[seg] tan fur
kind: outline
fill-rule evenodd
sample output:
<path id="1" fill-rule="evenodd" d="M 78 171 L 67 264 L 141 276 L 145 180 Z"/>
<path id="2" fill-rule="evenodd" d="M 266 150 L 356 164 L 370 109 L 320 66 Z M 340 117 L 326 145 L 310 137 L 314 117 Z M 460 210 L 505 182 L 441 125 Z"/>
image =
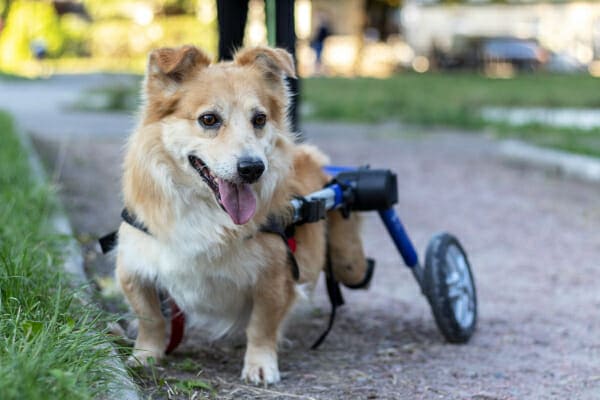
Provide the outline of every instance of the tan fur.
<path id="1" fill-rule="evenodd" d="M 163 355 L 164 346 L 166 342 L 166 326 L 165 319 L 161 312 L 160 302 L 157 291 L 155 286 L 144 281 L 141 281 L 134 275 L 129 274 L 126 269 L 117 265 L 117 277 L 120 283 L 122 289 L 138 319 L 138 336 L 136 339 L 136 348 L 140 349 L 149 350 L 145 355 L 145 359 L 152 357 L 158 361 Z"/>
<path id="2" fill-rule="evenodd" d="M 360 236 L 360 219 L 358 215 L 353 212 L 346 220 L 339 211 L 334 210 L 329 212 L 327 218 L 328 240 L 328 248 L 331 259 L 333 273 L 336 279 L 346 285 L 356 285 L 362 282 L 366 273 L 367 265 Z"/>
<path id="3" fill-rule="evenodd" d="M 155 50 L 150 54 L 144 89 L 145 101 L 139 126 L 130 138 L 124 163 L 123 192 L 125 206 L 150 230 L 147 234 L 125 223 L 120 227 L 116 274 L 124 293 L 140 321 L 134 356 L 140 362 L 163 358 L 166 339 L 165 323 L 156 294 L 157 287 L 167 290 L 189 318 L 218 336 L 237 328 L 245 328 L 248 341 L 242 377 L 254 383 L 273 383 L 279 380 L 276 346 L 282 323 L 295 300 L 295 284 L 300 283 L 314 285 L 324 264 L 326 247 L 326 227 L 323 221 L 297 227 L 296 238 L 298 249 L 296 255 L 300 271 L 300 282 L 293 280 L 285 246 L 279 237 L 259 230 L 271 214 L 285 222 L 291 218 L 290 198 L 295 195 L 305 195 L 322 188 L 329 178 L 321 171 L 327 158 L 311 145 L 294 145 L 286 115 L 289 99 L 283 76 L 295 76 L 292 57 L 282 49 L 254 48 L 240 51 L 232 62 L 213 64 L 201 50 L 191 46 Z M 256 212 L 246 224 L 236 225 L 218 203 L 213 192 L 187 160 L 190 154 L 202 159 L 216 177 L 232 182 L 237 178 L 236 161 L 248 153 L 261 159 L 267 167 L 259 180 L 250 186 L 256 200 Z M 345 238 L 350 234 L 352 246 L 359 246 L 343 263 L 344 267 L 363 254 L 354 220 L 342 221 L 335 218 L 328 224 L 335 243 L 333 250 L 343 249 Z M 222 124 L 215 130 L 198 124 L 198 117 L 207 112 L 222 116 Z M 258 111 L 267 115 L 267 124 L 261 129 L 250 123 Z"/>

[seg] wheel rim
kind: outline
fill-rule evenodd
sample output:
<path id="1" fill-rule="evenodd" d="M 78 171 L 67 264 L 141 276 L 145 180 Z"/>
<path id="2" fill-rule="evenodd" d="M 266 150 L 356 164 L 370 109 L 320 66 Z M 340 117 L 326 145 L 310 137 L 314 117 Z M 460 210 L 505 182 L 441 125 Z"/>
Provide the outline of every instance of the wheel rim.
<path id="1" fill-rule="evenodd" d="M 446 259 L 446 284 L 449 298 L 456 321 L 462 329 L 467 329 L 473 324 L 475 317 L 475 299 L 474 288 L 467 260 L 460 248 L 453 244 L 447 248 Z"/>

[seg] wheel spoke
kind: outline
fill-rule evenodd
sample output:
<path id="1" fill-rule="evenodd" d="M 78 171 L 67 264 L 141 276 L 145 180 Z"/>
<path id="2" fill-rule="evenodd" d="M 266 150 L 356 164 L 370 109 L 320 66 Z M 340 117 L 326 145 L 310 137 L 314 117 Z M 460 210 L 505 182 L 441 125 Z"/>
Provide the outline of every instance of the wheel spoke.
<path id="1" fill-rule="evenodd" d="M 467 296 L 462 296 L 464 297 L 461 297 L 460 306 L 459 322 L 464 323 L 468 313 L 468 298 L 465 297 Z"/>
<path id="2" fill-rule="evenodd" d="M 457 256 L 455 260 L 455 261 L 458 265 L 458 269 L 464 273 L 466 273 L 468 269 L 468 267 L 465 259 L 463 255 L 461 253 L 458 258 Z"/>
<path id="3" fill-rule="evenodd" d="M 464 327 L 468 326 L 472 323 L 474 316 L 474 303 L 473 298 L 474 294 L 468 264 L 462 252 L 458 247 L 452 245 L 448 247 L 445 259 L 446 263 L 446 276 L 447 294 L 448 298 L 451 302 L 453 311 L 456 319 L 459 324 Z"/>
<path id="4" fill-rule="evenodd" d="M 448 272 L 453 272 L 460 273 L 460 269 L 459 266 L 456 261 L 457 256 L 456 252 L 456 248 L 452 246 L 448 248 L 448 251 L 445 258 L 446 258 L 446 264 L 448 268 Z"/>
<path id="5" fill-rule="evenodd" d="M 465 294 L 464 289 L 458 285 L 453 285 L 448 287 L 448 290 L 447 294 L 450 299 L 455 299 L 459 298 Z"/>
<path id="6" fill-rule="evenodd" d="M 460 276 L 457 272 L 453 271 L 446 276 L 446 281 L 445 281 L 448 286 L 454 286 L 461 283 L 462 280 Z"/>

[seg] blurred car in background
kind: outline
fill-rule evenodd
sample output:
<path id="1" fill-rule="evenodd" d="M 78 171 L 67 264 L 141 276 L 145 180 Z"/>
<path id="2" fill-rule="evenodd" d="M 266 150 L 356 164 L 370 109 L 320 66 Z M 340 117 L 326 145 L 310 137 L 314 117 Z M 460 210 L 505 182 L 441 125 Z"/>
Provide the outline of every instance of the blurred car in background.
<path id="1" fill-rule="evenodd" d="M 513 37 L 487 37 L 455 36 L 450 51 L 444 51 L 434 46 L 432 58 L 437 68 L 442 70 L 463 69 L 485 71 L 493 70 L 502 67 L 509 67 L 513 70 L 521 72 L 528 71 L 538 71 L 550 58 L 550 52 L 542 47 L 535 39 L 525 39 Z"/>
<path id="2" fill-rule="evenodd" d="M 551 53 L 548 61 L 543 66 L 544 70 L 555 73 L 584 73 L 588 71 L 587 65 L 581 62 L 574 57 L 568 54 L 564 53 Z"/>

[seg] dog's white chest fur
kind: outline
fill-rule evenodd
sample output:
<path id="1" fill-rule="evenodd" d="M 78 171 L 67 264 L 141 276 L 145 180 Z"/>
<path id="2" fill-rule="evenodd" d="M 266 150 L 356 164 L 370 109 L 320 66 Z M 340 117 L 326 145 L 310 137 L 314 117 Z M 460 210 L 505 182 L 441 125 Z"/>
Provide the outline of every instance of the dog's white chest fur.
<path id="1" fill-rule="evenodd" d="M 161 241 L 130 226 L 124 224 L 120 229 L 119 252 L 124 264 L 135 269 L 134 273 L 156 284 L 167 291 L 188 317 L 189 321 L 209 331 L 213 338 L 222 336 L 230 331 L 244 326 L 251 310 L 251 290 L 255 284 L 265 259 L 262 248 L 251 238 L 247 238 L 242 234 L 233 236 L 224 229 L 220 221 L 208 221 L 205 213 L 202 221 L 196 221 L 195 215 L 191 215 L 177 223 L 168 241 Z"/>

